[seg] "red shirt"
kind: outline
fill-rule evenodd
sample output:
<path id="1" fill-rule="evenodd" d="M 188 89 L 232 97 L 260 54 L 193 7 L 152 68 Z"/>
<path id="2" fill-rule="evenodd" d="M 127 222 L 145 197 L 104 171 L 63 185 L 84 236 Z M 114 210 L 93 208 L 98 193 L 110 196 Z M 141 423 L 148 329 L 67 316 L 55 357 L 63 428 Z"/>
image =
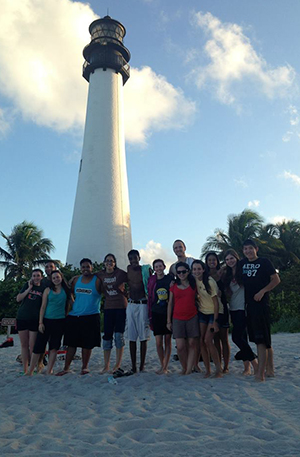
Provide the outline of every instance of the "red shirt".
<path id="1" fill-rule="evenodd" d="M 173 318 L 175 319 L 182 320 L 186 321 L 191 319 L 197 315 L 197 310 L 195 302 L 196 296 L 197 291 L 192 289 L 190 286 L 185 289 L 181 289 L 175 284 L 169 289 L 173 294 L 174 305 Z"/>

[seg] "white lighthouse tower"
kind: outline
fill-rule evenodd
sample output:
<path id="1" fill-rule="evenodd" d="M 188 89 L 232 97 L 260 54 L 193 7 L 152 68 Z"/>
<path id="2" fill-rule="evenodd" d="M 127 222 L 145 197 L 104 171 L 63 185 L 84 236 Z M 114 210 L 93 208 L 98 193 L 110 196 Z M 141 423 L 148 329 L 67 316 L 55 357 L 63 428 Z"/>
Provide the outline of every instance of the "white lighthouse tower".
<path id="1" fill-rule="evenodd" d="M 116 256 L 119 266 L 124 269 L 127 264 L 127 254 L 132 246 L 125 149 L 123 114 L 123 86 L 130 76 L 129 71 L 130 52 L 123 44 L 123 39 L 126 33 L 125 27 L 121 23 L 107 16 L 91 23 L 89 30 L 91 37 L 91 42 L 84 48 L 83 53 L 85 60 L 83 67 L 83 76 L 89 83 L 89 89 L 83 147 L 72 223 L 67 258 L 67 263 L 78 266 L 81 258 L 87 257 L 94 261 L 101 262 L 107 253 L 112 253 Z"/>

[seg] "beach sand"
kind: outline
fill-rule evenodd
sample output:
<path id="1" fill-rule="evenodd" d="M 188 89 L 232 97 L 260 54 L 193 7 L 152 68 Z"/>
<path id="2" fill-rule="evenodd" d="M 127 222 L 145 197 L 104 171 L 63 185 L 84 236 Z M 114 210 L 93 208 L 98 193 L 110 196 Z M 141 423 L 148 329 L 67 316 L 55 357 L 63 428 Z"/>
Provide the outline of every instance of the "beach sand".
<path id="1" fill-rule="evenodd" d="M 21 375 L 22 368 L 15 358 L 21 352 L 18 336 L 14 335 L 15 347 L 0 349 L 1 414 L 0 419 L 0 455 L 4 457 L 12 455 L 25 456 L 117 456 L 244 456 L 300 456 L 300 359 L 296 359 L 300 354 L 300 334 L 278 334 L 273 336 L 273 344 L 275 355 L 276 378 L 269 379 L 264 383 L 256 383 L 252 377 L 242 377 L 242 362 L 232 361 L 229 374 L 220 379 L 203 379 L 203 373 L 186 376 L 179 376 L 180 367 L 179 362 L 170 362 L 170 376 L 159 376 L 155 374 L 158 364 L 154 338 L 150 340 L 145 373 L 117 379 L 118 385 L 108 384 L 108 375 L 99 375 L 103 360 L 102 349 L 94 349 L 90 365 L 91 374 L 79 376 L 81 361 L 74 361 L 72 373 L 60 378 L 54 376 L 36 375 L 31 378 Z M 130 368 L 128 348 L 126 344 L 123 368 Z M 55 367 L 56 372 L 64 366 L 60 360 Z M 232 343 L 232 358 L 237 349 Z"/>

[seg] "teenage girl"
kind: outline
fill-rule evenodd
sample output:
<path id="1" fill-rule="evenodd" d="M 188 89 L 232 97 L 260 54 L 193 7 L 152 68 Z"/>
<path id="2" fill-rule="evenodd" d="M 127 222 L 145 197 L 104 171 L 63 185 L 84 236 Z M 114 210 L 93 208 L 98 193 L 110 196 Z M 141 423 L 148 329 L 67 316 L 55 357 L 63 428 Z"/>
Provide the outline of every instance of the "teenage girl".
<path id="1" fill-rule="evenodd" d="M 210 360 L 211 355 L 216 368 L 215 377 L 219 378 L 222 377 L 222 372 L 219 354 L 214 341 L 219 332 L 218 318 L 219 316 L 219 309 L 218 290 L 217 285 L 213 278 L 209 277 L 205 264 L 200 260 L 195 260 L 192 264 L 192 272 L 196 280 L 199 303 L 200 341 L 202 358 L 206 369 L 205 379 L 211 375 Z"/>
<path id="2" fill-rule="evenodd" d="M 220 308 L 219 311 L 218 323 L 219 327 L 219 332 L 215 339 L 215 344 L 218 350 L 220 359 L 221 361 L 223 355 L 224 366 L 223 367 L 223 373 L 229 373 L 230 348 L 228 336 L 229 332 L 229 317 L 228 308 L 224 285 L 222 281 L 223 270 L 221 270 L 219 258 L 215 252 L 209 252 L 205 258 L 205 263 L 208 270 L 208 274 L 215 280 L 219 289 L 218 295 Z"/>
<path id="3" fill-rule="evenodd" d="M 195 278 L 191 275 L 189 265 L 183 261 L 176 264 L 176 275 L 175 284 L 170 289 L 167 318 L 167 328 L 171 331 L 173 328 L 173 335 L 176 340 L 177 351 L 182 368 L 182 374 L 187 375 L 191 373 L 194 365 L 196 354 L 197 340 L 199 337 L 199 329 L 196 302 L 196 292 Z"/>

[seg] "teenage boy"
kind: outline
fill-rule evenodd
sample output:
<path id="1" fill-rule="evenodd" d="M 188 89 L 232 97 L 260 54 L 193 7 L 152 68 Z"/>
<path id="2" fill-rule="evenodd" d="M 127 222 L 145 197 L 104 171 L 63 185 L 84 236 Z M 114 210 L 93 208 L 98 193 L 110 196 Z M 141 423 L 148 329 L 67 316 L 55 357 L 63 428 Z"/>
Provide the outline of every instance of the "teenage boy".
<path id="1" fill-rule="evenodd" d="M 82 275 L 74 277 L 70 282 L 72 292 L 75 296 L 75 300 L 69 313 L 66 319 L 66 326 L 64 340 L 64 345 L 68 346 L 66 356 L 64 370 L 58 373 L 57 376 L 62 376 L 70 372 L 70 366 L 78 347 L 82 347 L 82 363 L 81 376 L 89 373 L 88 365 L 93 347 L 100 347 L 101 340 L 100 325 L 100 312 L 101 284 L 99 279 L 92 271 L 92 263 L 90 259 L 85 258 L 80 261 Z"/>
<path id="2" fill-rule="evenodd" d="M 173 250 L 174 252 L 177 257 L 177 261 L 170 266 L 169 273 L 172 273 L 175 277 L 176 273 L 176 265 L 178 262 L 182 262 L 187 263 L 190 268 L 194 260 L 195 259 L 191 257 L 187 257 L 185 254 L 186 250 L 186 246 L 184 242 L 181 240 L 175 240 L 173 244 Z"/>
<path id="3" fill-rule="evenodd" d="M 247 318 L 247 325 L 249 336 L 249 340 L 257 345 L 258 361 L 258 370 L 255 375 L 257 381 L 265 381 L 265 375 L 269 377 L 274 377 L 273 350 L 271 344 L 270 317 L 269 292 L 275 288 L 280 282 L 279 276 L 271 263 L 268 259 L 258 257 L 258 248 L 255 242 L 248 238 L 243 244 L 243 252 L 245 259 L 241 260 L 239 267 L 240 268 L 245 289 L 245 299 Z"/>
<path id="4" fill-rule="evenodd" d="M 130 353 L 132 366 L 132 374 L 137 372 L 136 360 L 137 350 L 137 340 L 140 339 L 140 372 L 144 372 L 144 367 L 147 349 L 147 342 L 150 338 L 150 330 L 148 314 L 147 297 L 147 286 L 149 277 L 152 273 L 150 265 L 139 266 L 140 258 L 139 251 L 133 249 L 128 254 L 129 264 L 127 270 L 129 293 L 129 298 L 126 312 L 127 322 L 127 336 L 129 340 Z"/>
<path id="5" fill-rule="evenodd" d="M 51 284 L 51 275 L 52 271 L 56 270 L 57 268 L 52 260 L 50 260 L 45 264 L 45 268 L 46 278 L 45 276 L 42 280 L 42 284 L 46 287 L 49 287 Z"/>

